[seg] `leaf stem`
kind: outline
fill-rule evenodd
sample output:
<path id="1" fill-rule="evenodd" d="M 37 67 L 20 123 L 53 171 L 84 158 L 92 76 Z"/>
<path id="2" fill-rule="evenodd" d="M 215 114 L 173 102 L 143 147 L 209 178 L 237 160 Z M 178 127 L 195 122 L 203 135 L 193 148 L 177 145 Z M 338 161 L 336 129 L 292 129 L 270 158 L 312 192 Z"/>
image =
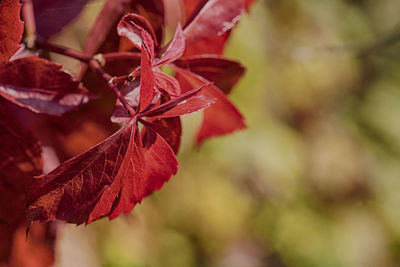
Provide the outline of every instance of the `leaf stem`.
<path id="1" fill-rule="evenodd" d="M 112 52 L 110 53 L 102 54 L 103 58 L 104 58 L 105 62 L 110 62 L 123 60 L 127 60 L 138 61 L 140 64 L 141 54 L 142 53 L 132 52 Z"/>
<path id="2" fill-rule="evenodd" d="M 35 17 L 32 0 L 23 0 L 22 13 L 23 19 L 25 26 L 25 40 L 26 46 L 30 49 L 34 47 L 36 39 L 36 26 Z"/>
<path id="3" fill-rule="evenodd" d="M 111 76 L 111 75 L 104 71 L 97 60 L 91 59 L 89 62 L 89 66 L 100 75 L 107 84 L 108 88 L 113 92 L 131 116 L 133 117 L 137 114 L 129 104 L 115 84 L 114 81 L 114 77 Z"/>
<path id="4" fill-rule="evenodd" d="M 73 49 L 50 43 L 42 39 L 38 38 L 36 41 L 36 45 L 40 48 L 59 54 L 72 58 L 76 59 L 83 62 L 88 63 L 93 58 L 79 51 Z"/>

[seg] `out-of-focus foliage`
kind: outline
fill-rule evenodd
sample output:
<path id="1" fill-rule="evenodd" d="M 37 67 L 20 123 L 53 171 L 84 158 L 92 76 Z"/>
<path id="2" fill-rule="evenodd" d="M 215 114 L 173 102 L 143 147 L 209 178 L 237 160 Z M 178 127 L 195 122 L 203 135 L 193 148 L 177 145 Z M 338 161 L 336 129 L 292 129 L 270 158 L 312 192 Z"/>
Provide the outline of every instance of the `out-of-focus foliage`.
<path id="1" fill-rule="evenodd" d="M 228 47 L 227 56 L 241 61 L 248 68 L 247 75 L 231 95 L 246 117 L 249 129 L 224 138 L 208 141 L 197 151 L 191 141 L 200 120 L 198 114 L 188 116 L 184 122 L 184 145 L 179 157 L 182 168 L 161 191 L 156 193 L 129 215 L 110 222 L 103 220 L 83 229 L 64 227 L 58 247 L 58 266 L 101 266 L 114 267 L 137 266 L 211 266 L 234 267 L 283 266 L 350 266 L 398 266 L 400 262 L 400 55 L 399 17 L 400 2 L 396 0 L 259 0 L 234 31 Z M 81 43 L 80 27 L 83 21 L 91 21 L 90 8 L 96 9 L 95 0 L 72 26 L 78 38 L 76 44 Z"/>

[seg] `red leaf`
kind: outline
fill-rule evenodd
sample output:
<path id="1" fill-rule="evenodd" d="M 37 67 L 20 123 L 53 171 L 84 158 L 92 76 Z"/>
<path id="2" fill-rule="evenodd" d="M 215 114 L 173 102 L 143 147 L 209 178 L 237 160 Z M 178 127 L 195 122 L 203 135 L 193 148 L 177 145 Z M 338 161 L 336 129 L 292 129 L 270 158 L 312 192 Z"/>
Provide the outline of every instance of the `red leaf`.
<path id="1" fill-rule="evenodd" d="M 175 65 L 179 67 L 184 68 L 203 77 L 208 80 L 212 82 L 226 94 L 228 94 L 243 75 L 245 71 L 245 69 L 239 62 L 231 60 L 226 59 L 220 56 L 212 55 L 202 55 L 194 57 L 183 58 L 174 62 Z"/>
<path id="2" fill-rule="evenodd" d="M 156 60 L 154 66 L 161 66 L 172 62 L 176 60 L 183 55 L 183 53 L 185 49 L 185 41 L 180 23 L 178 23 L 176 31 L 174 37 L 165 49 L 165 53 L 161 56 L 161 58 Z"/>
<path id="3" fill-rule="evenodd" d="M 163 1 L 155 0 L 107 0 L 96 20 L 96 21 L 87 38 L 84 47 L 84 51 L 89 54 L 92 55 L 100 51 L 101 53 L 109 52 L 113 52 L 117 51 L 120 45 L 120 39 L 116 33 L 113 30 L 118 22 L 125 13 L 134 13 L 143 16 L 151 25 L 156 37 L 155 44 L 157 47 L 162 41 L 164 22 L 164 8 Z"/>
<path id="4" fill-rule="evenodd" d="M 155 79 L 153 69 L 152 69 L 154 57 L 154 45 L 153 38 L 148 31 L 152 32 L 151 25 L 141 16 L 133 14 L 128 14 L 123 17 L 118 25 L 118 34 L 121 36 L 127 37 L 134 45 L 141 48 L 141 66 L 140 71 L 141 75 L 140 94 L 140 104 L 139 106 L 141 112 L 148 107 L 152 102 L 155 96 Z"/>
<path id="5" fill-rule="evenodd" d="M 135 14 L 128 14 L 123 16 L 118 24 L 117 29 L 119 35 L 125 37 L 130 40 L 135 47 L 141 50 L 144 43 L 152 54 L 153 59 L 155 34 L 151 25 L 145 18 L 139 15 Z"/>
<path id="6" fill-rule="evenodd" d="M 236 24 L 240 17 L 243 11 L 243 0 L 209 0 L 204 6 L 198 14 L 188 26 L 184 28 L 184 33 L 186 40 L 186 44 L 189 45 L 216 35 L 220 35 L 231 29 Z"/>
<path id="7" fill-rule="evenodd" d="M 32 135 L 32 134 L 19 124 L 18 121 L 2 108 L 0 108 L 0 137 L 3 141 L 0 153 L 0 252 L 0 264 L 7 261 L 10 254 L 14 233 L 25 221 L 25 214 L 24 210 L 25 200 L 25 194 L 33 179 L 33 176 L 41 174 L 42 169 L 41 152 L 41 147 L 38 141 Z"/>
<path id="8" fill-rule="evenodd" d="M 112 185 L 105 190 L 89 217 L 87 224 L 99 218 L 109 215 L 110 219 L 115 218 L 121 214 L 125 214 L 129 212 L 134 208 L 135 204 L 141 201 L 145 197 L 146 193 L 144 193 L 145 181 L 143 178 L 144 161 L 142 141 L 140 135 L 139 130 L 136 128 L 131 136 L 127 150 L 120 167 L 118 171 L 118 175 Z"/>
<path id="9" fill-rule="evenodd" d="M 21 6 L 18 0 L 1 0 L 0 3 L 0 63 L 7 62 L 14 53 L 20 48 L 19 44 L 22 38 L 23 29 L 24 29 L 22 21 L 20 19 L 20 12 Z"/>
<path id="10" fill-rule="evenodd" d="M 165 14 L 164 1 L 156 0 L 132 0 L 131 3 L 129 12 L 137 14 L 142 16 L 148 21 L 149 21 L 156 35 L 155 44 L 157 48 L 161 43 L 162 45 L 165 20 Z"/>
<path id="11" fill-rule="evenodd" d="M 50 221 L 58 219 L 77 224 L 86 223 L 108 215 L 114 217 L 120 213 L 125 212 L 144 197 L 145 189 L 142 176 L 143 168 L 143 157 L 140 139 L 135 121 L 134 120 L 120 130 L 93 148 L 65 162 L 48 174 L 38 178 L 33 185 L 29 194 L 27 214 L 29 220 Z"/>
<path id="12" fill-rule="evenodd" d="M 78 16 L 84 7 L 90 0 L 67 0 L 69 1 L 61 0 L 32 0 L 34 8 L 35 18 L 38 34 L 43 38 L 47 39 L 51 36 L 59 32 L 70 22 L 76 17 Z"/>
<path id="13" fill-rule="evenodd" d="M 173 77 L 164 73 L 158 71 L 154 71 L 155 77 L 155 81 L 157 89 L 162 93 L 167 96 L 178 96 L 181 92 L 180 86 L 178 81 Z"/>
<path id="14" fill-rule="evenodd" d="M 43 113 L 53 115 L 60 115 L 77 107 L 89 101 L 90 97 L 87 92 L 78 82 L 74 81 L 72 76 L 61 69 L 61 65 L 55 64 L 49 61 L 35 57 L 28 57 L 15 60 L 5 64 L 0 65 L 0 95 L 12 102 L 20 106 L 27 108 L 36 113 Z"/>
<path id="15" fill-rule="evenodd" d="M 201 90 L 206 88 L 212 85 L 204 83 L 199 87 L 191 90 L 179 96 L 145 112 L 138 114 L 142 117 L 150 117 L 159 116 L 160 118 L 167 117 L 175 117 L 201 110 L 207 107 L 214 102 L 214 98 L 209 96 L 207 97 L 195 97 L 196 94 Z M 194 98 L 194 100 L 190 101 L 191 98 Z"/>
<path id="16" fill-rule="evenodd" d="M 201 94 L 216 99 L 215 103 L 205 110 L 202 124 L 198 133 L 196 141 L 199 144 L 206 139 L 211 137 L 223 135 L 245 128 L 244 118 L 234 105 L 229 100 L 220 89 L 213 85 L 211 85 L 204 88 Z M 175 66 L 174 68 L 178 75 L 178 79 L 181 83 L 181 87 L 184 91 L 194 87 L 201 86 L 210 82 L 196 74 Z"/>
<path id="17" fill-rule="evenodd" d="M 185 13 L 185 20 L 188 21 L 188 19 L 192 17 L 193 18 L 195 17 L 208 0 L 182 0 L 183 3 L 185 8 L 184 7 Z"/>
<path id="18" fill-rule="evenodd" d="M 203 95 L 198 95 L 200 96 L 194 96 L 185 101 L 180 103 L 170 110 L 165 112 L 158 117 L 162 118 L 175 117 L 196 112 L 203 110 L 207 108 L 214 103 L 215 99 L 211 97 Z"/>
<path id="19" fill-rule="evenodd" d="M 168 143 L 175 153 L 176 154 L 177 154 L 179 149 L 181 138 L 182 130 L 181 125 L 181 121 L 179 117 L 176 117 L 172 118 L 166 118 L 162 119 L 156 118 L 147 118 L 147 122 L 152 123 L 147 126 L 149 126 L 155 131 Z"/>
<path id="20" fill-rule="evenodd" d="M 168 143 L 157 133 L 150 127 L 145 125 L 143 137 L 143 146 L 145 150 L 144 157 L 145 163 L 146 161 L 146 166 L 144 174 L 144 178 L 146 190 L 146 196 L 150 194 L 154 191 L 160 189 L 164 183 L 168 181 L 172 175 L 176 174 L 178 167 L 178 163 L 176 158 L 174 152 Z"/>
<path id="21" fill-rule="evenodd" d="M 227 41 L 231 31 L 228 31 L 223 34 L 218 36 L 214 36 L 200 41 L 187 46 L 186 47 L 184 54 L 185 57 L 190 56 L 205 54 L 211 54 L 222 55 L 224 51 L 225 45 Z"/>
<path id="22" fill-rule="evenodd" d="M 149 21 L 152 27 L 148 27 L 156 38 L 154 41 L 157 47 L 162 42 L 164 22 L 164 8 L 163 1 L 155 0 L 107 0 L 88 36 L 83 49 L 86 54 L 93 55 L 97 53 L 105 53 L 119 51 L 126 52 L 133 48 L 131 43 L 124 38 L 121 38 L 114 29 L 117 27 L 119 21 L 123 15 L 130 12 L 143 16 L 148 21 Z M 86 65 L 82 65 L 79 77 L 83 77 L 87 69 Z"/>
<path id="23" fill-rule="evenodd" d="M 152 66 L 153 59 L 153 55 L 154 51 L 152 46 L 149 47 L 145 40 L 142 44 L 141 61 L 141 66 L 140 73 L 141 71 L 140 84 L 140 94 L 139 111 L 143 111 L 152 103 L 156 93 L 155 88 L 155 77 Z M 144 32 L 143 36 L 150 41 L 150 35 L 145 33 Z"/>

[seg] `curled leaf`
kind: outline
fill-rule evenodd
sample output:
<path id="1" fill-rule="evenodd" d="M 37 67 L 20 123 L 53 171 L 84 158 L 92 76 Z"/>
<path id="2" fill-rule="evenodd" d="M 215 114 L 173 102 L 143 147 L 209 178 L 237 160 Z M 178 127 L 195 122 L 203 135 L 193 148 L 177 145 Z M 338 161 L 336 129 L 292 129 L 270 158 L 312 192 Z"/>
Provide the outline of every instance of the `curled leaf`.
<path id="1" fill-rule="evenodd" d="M 185 41 L 180 23 L 178 23 L 176 31 L 174 36 L 170 43 L 166 47 L 164 52 L 160 59 L 156 59 L 155 62 L 154 66 L 161 66 L 172 62 L 176 60 L 183 55 L 185 48 Z"/>

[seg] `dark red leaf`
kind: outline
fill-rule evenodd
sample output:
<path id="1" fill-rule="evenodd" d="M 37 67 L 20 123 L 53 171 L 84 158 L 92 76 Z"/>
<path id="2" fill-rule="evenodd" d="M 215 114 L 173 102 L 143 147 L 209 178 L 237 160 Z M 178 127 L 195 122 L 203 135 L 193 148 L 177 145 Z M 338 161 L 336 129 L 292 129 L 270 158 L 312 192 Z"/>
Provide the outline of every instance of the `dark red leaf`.
<path id="1" fill-rule="evenodd" d="M 18 0 L 1 0 L 0 3 L 0 63 L 7 62 L 14 53 L 20 48 L 19 44 L 22 38 L 23 28 L 23 24 L 20 18 L 20 12 L 21 6 Z"/>
<path id="2" fill-rule="evenodd" d="M 199 75 L 212 82 L 226 94 L 227 94 L 231 91 L 233 87 L 240 79 L 244 75 L 245 69 L 239 62 L 231 60 L 226 59 L 220 56 L 212 55 L 201 55 L 194 57 L 183 58 L 174 62 L 175 65 L 188 70 Z"/>
<path id="3" fill-rule="evenodd" d="M 143 160 L 142 145 L 136 123 L 132 121 L 120 130 L 93 148 L 65 162 L 48 174 L 38 178 L 33 185 L 29 194 L 27 214 L 29 220 L 50 221 L 58 219 L 77 224 L 86 223 L 108 215 L 114 217 L 131 209 L 133 205 L 144 197 L 145 187 L 142 176 L 143 168 Z"/>
<path id="4" fill-rule="evenodd" d="M 175 153 L 176 154 L 177 154 L 179 149 L 181 138 L 182 130 L 181 125 L 181 121 L 179 117 L 175 117 L 173 118 L 166 118 L 162 119 L 156 118 L 147 118 L 147 122 L 148 122 L 152 123 L 149 126 L 161 136 L 168 143 Z"/>
<path id="5" fill-rule="evenodd" d="M 113 183 L 109 188 L 105 189 L 100 199 L 91 213 L 88 222 L 89 223 L 99 218 L 109 215 L 110 219 L 115 218 L 122 214 L 126 214 L 130 212 L 138 202 L 140 202 L 146 195 L 146 182 L 143 175 L 144 167 L 145 163 L 143 153 L 143 149 L 141 137 L 138 129 L 135 124 L 134 134 L 132 133 L 126 153 L 123 158 L 122 163 L 118 171 L 118 175 Z"/>
<path id="6" fill-rule="evenodd" d="M 168 181 L 172 175 L 176 174 L 178 167 L 178 163 L 176 158 L 174 152 L 168 143 L 155 131 L 151 127 L 145 126 L 143 137 L 143 146 L 145 151 L 144 158 L 146 165 L 144 173 L 144 178 L 146 190 L 146 196 L 150 194 L 154 191 L 160 189 L 164 183 Z"/>
<path id="7" fill-rule="evenodd" d="M 150 117 L 159 116 L 160 118 L 165 117 L 174 117 L 183 115 L 198 111 L 203 109 L 207 107 L 214 102 L 214 98 L 209 96 L 203 97 L 205 96 L 194 98 L 196 99 L 192 101 L 188 101 L 192 98 L 201 90 L 212 85 L 209 83 L 204 83 L 197 88 L 191 90 L 156 107 L 140 114 L 140 116 L 145 117 Z"/>
<path id="8" fill-rule="evenodd" d="M 239 19 L 243 11 L 243 0 L 209 0 L 203 7 L 198 14 L 189 25 L 186 26 L 184 30 L 184 35 L 186 39 L 186 46 L 211 37 L 215 35 L 220 35 L 224 33 L 233 28 Z"/>
<path id="9" fill-rule="evenodd" d="M 41 147 L 39 143 L 32 135 L 32 134 L 19 124 L 18 121 L 2 108 L 0 108 L 0 137 L 3 141 L 0 153 L 0 252 L 0 264 L 7 261 L 9 257 L 12 245 L 14 233 L 25 221 L 25 213 L 24 209 L 25 201 L 25 194 L 33 179 L 33 176 L 41 174 L 42 168 L 41 151 Z"/>
<path id="10" fill-rule="evenodd" d="M 132 71 L 136 68 L 140 66 L 141 53 L 128 52 L 117 52 L 115 53 L 109 53 L 102 55 L 105 63 L 104 70 L 108 73 L 113 76 L 121 76 Z"/>
<path id="11" fill-rule="evenodd" d="M 161 57 L 160 59 L 156 59 L 155 62 L 154 66 L 162 66 L 166 64 L 170 63 L 174 61 L 183 55 L 185 48 L 185 41 L 180 23 L 178 23 L 176 31 L 174 37 L 165 49 L 165 51 Z"/>
<path id="12" fill-rule="evenodd" d="M 33 0 L 33 4 L 34 8 L 36 24 L 38 33 L 43 38 L 47 39 L 51 36 L 59 32 L 70 22 L 79 15 L 83 8 L 90 0 L 67 0 L 69 1 L 61 0 Z"/>
<path id="13" fill-rule="evenodd" d="M 224 135 L 232 132 L 238 130 L 245 128 L 244 118 L 234 105 L 229 100 L 220 89 L 213 85 L 211 85 L 204 88 L 200 94 L 211 97 L 216 99 L 215 103 L 205 110 L 202 124 L 198 133 L 196 141 L 199 144 L 206 139 L 211 137 Z M 178 75 L 177 77 L 181 84 L 182 90 L 186 90 L 209 83 L 210 82 L 198 75 L 178 67 L 174 67 Z"/>
<path id="14" fill-rule="evenodd" d="M 27 108 L 36 113 L 43 113 L 53 115 L 60 115 L 90 101 L 90 97 L 86 89 L 81 86 L 78 81 L 74 81 L 72 76 L 61 69 L 61 65 L 56 64 L 46 60 L 35 57 L 28 57 L 15 60 L 5 64 L 0 64 L 0 95 L 10 101 L 20 106 Z"/>

